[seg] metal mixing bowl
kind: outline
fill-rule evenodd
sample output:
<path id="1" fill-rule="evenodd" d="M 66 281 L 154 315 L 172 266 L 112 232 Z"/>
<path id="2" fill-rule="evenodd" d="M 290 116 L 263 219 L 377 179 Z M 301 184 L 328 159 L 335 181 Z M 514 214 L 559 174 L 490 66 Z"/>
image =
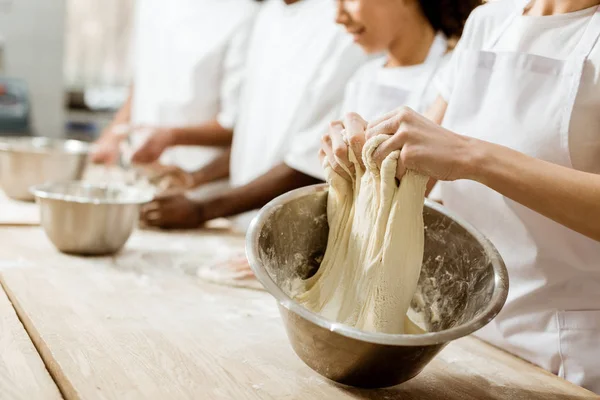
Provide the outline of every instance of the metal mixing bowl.
<path id="1" fill-rule="evenodd" d="M 69 183 L 49 183 L 31 188 L 40 206 L 41 224 L 52 243 L 61 251 L 66 253 L 84 255 L 103 255 L 115 253 L 123 247 L 137 224 L 140 205 L 152 200 L 154 194 L 147 190 L 121 184 L 91 184 L 83 182 L 73 182 Z"/>
<path id="2" fill-rule="evenodd" d="M 34 197 L 29 190 L 31 186 L 37 185 L 47 182 L 63 182 L 81 179 L 85 168 L 90 145 L 84 142 L 73 140 L 65 140 L 40 137 L 20 137 L 18 138 L 0 138 L 0 185 L 8 197 L 19 200 L 32 201 Z"/>
<path id="3" fill-rule="evenodd" d="M 414 377 L 451 341 L 473 333 L 491 321 L 503 307 L 508 293 L 508 275 L 503 261 L 491 243 L 471 226 L 436 203 L 427 202 L 424 212 L 425 226 L 425 254 L 418 287 L 408 314 L 421 317 L 425 334 L 383 334 L 366 332 L 327 320 L 296 303 L 292 298 L 292 280 L 299 278 L 304 279 L 315 273 L 326 247 L 328 231 L 326 212 L 327 185 L 317 185 L 296 190 L 277 198 L 262 209 L 251 225 L 247 238 L 247 253 L 249 261 L 258 279 L 276 299 L 291 343 L 298 356 L 309 366 L 322 375 L 334 381 L 355 387 L 372 388 L 395 386 Z"/>

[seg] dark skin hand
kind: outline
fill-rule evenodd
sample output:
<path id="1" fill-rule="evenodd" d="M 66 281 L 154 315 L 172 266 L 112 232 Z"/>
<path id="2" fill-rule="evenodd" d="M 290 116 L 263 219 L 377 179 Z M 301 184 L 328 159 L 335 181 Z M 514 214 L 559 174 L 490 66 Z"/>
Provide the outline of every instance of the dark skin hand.
<path id="1" fill-rule="evenodd" d="M 263 175 L 246 185 L 232 189 L 215 198 L 200 202 L 195 202 L 189 199 L 182 194 L 166 194 L 158 197 L 142 209 L 141 218 L 147 225 L 164 229 L 193 229 L 201 227 L 205 222 L 213 219 L 232 216 L 260 208 L 276 197 L 291 190 L 321 182 L 321 181 L 291 168 L 282 162 Z"/>
<path id="2" fill-rule="evenodd" d="M 193 184 L 192 188 L 195 188 L 214 181 L 229 178 L 229 168 L 230 164 L 231 148 L 229 148 L 212 162 L 200 169 L 192 173 L 191 173 Z"/>

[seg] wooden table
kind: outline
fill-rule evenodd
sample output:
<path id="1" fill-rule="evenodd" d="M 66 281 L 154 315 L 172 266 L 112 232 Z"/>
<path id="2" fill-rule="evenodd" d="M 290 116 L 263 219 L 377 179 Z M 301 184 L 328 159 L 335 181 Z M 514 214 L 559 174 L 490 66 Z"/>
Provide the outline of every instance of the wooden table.
<path id="1" fill-rule="evenodd" d="M 244 239 L 217 232 L 172 234 L 137 231 L 119 257 L 81 258 L 60 254 L 50 244 L 39 227 L 0 227 L 0 281 L 49 371 L 65 399 L 392 399 L 528 399 L 594 399 L 593 394 L 473 338 L 465 338 L 452 343 L 416 378 L 396 388 L 370 391 L 342 387 L 325 380 L 302 363 L 288 343 L 274 300 L 265 292 L 224 287 L 201 282 L 187 269 L 172 261 L 183 248 L 193 248 L 201 263 L 205 250 L 242 249 Z M 3 342 L 0 373 L 13 367 L 12 379 L 0 379 L 0 399 L 6 393 L 20 393 L 23 399 L 57 398 L 57 393 L 8 303 L 0 296 L 0 303 L 6 320 L 0 326 L 0 338 L 17 337 L 17 344 Z M 37 381 L 37 387 L 27 394 L 25 381 Z M 9 346 L 11 358 L 4 357 Z"/>
<path id="2" fill-rule="evenodd" d="M 5 293 L 0 291 L 0 399 L 20 399 L 24 400 L 35 399 L 60 399 L 61 397 L 57 387 L 48 373 L 41 358 L 36 350 Z"/>

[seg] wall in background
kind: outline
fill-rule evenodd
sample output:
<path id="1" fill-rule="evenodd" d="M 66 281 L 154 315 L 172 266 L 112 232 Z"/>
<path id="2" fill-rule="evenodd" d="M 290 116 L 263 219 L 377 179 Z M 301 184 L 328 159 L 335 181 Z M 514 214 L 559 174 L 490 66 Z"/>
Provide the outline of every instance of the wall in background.
<path id="1" fill-rule="evenodd" d="M 62 136 L 64 132 L 64 95 L 63 72 L 64 37 L 65 15 L 65 0 L 0 0 L 0 34 L 5 40 L 5 72 L 7 76 L 25 79 L 29 86 L 33 110 L 33 124 L 36 134 L 46 136 Z"/>

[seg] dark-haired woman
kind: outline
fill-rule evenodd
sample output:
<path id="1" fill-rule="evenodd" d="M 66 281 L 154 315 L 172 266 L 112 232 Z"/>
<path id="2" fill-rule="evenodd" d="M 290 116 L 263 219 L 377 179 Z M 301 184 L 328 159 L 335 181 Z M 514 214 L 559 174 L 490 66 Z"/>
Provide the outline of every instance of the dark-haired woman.
<path id="1" fill-rule="evenodd" d="M 450 0 L 446 1 L 432 0 L 338 0 L 337 22 L 345 27 L 347 31 L 366 53 L 385 53 L 382 57 L 375 59 L 361 68 L 348 84 L 342 109 L 346 116 L 345 120 L 332 123 L 330 130 L 340 132 L 344 129 L 361 131 L 366 123 L 363 119 L 370 120 L 390 110 L 402 105 L 407 105 L 418 111 L 424 111 L 435 101 L 437 90 L 432 83 L 436 73 L 449 59 L 454 44 L 461 34 L 465 23 L 471 11 L 480 4 L 482 0 Z M 339 174 L 344 174 L 343 169 L 336 163 L 332 166 Z M 326 135 L 325 140 L 341 137 L 339 135 Z"/>

